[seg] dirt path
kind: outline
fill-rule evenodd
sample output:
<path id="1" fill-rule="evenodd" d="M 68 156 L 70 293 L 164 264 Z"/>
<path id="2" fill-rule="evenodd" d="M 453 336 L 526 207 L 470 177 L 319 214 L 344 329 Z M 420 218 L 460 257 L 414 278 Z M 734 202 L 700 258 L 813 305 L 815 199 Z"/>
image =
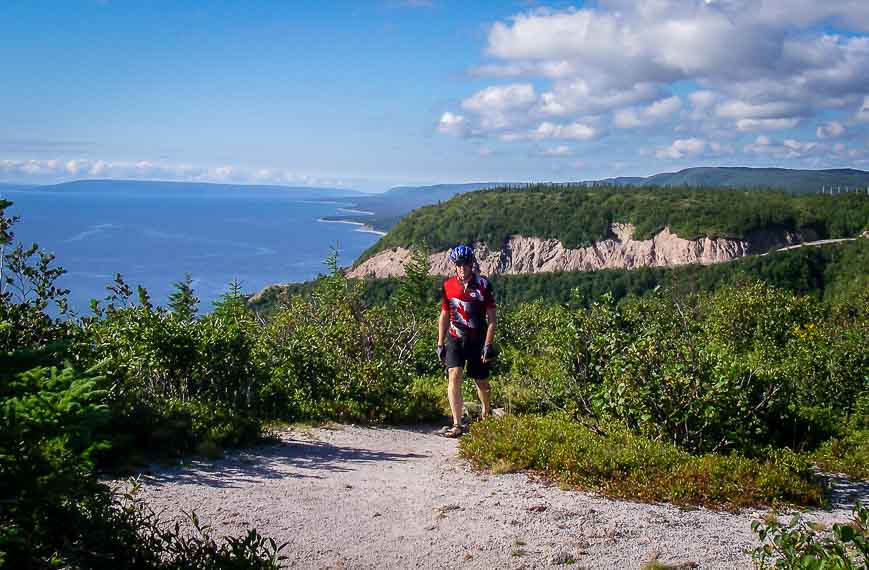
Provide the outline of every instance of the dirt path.
<path id="1" fill-rule="evenodd" d="M 474 473 L 456 454 L 456 441 L 438 436 L 435 429 L 381 429 L 341 426 L 285 432 L 278 444 L 230 455 L 218 461 L 188 463 L 181 467 L 154 471 L 143 477 L 143 496 L 168 520 L 192 509 L 219 535 L 239 535 L 252 526 L 279 543 L 286 542 L 287 566 L 302 568 L 637 568 L 653 557 L 665 563 L 704 568 L 751 568 L 750 556 L 745 552 L 756 545 L 749 525 L 764 513 L 755 510 L 734 514 L 612 500 L 584 492 L 561 490 L 520 474 L 498 475 Z M 827 524 L 848 519 L 849 509 L 840 508 L 812 515 Z M 855 492 L 867 496 L 865 487 L 848 492 L 852 500 Z"/>

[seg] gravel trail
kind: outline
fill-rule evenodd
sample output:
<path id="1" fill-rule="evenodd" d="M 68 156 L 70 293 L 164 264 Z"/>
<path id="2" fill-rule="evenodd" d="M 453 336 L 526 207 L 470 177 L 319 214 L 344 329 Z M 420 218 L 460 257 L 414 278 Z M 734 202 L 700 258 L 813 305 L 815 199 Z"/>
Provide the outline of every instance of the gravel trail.
<path id="1" fill-rule="evenodd" d="M 474 472 L 457 454 L 457 441 L 439 437 L 436 428 L 377 428 L 339 426 L 283 432 L 277 444 L 229 454 L 221 460 L 189 462 L 176 468 L 155 469 L 142 476 L 142 495 L 163 518 L 171 520 L 192 509 L 220 536 L 241 534 L 252 527 L 286 545 L 287 566 L 295 568 L 596 568 L 638 568 L 651 559 L 682 568 L 751 568 L 750 549 L 757 545 L 749 526 L 765 512 L 749 509 L 738 514 L 612 500 L 587 492 L 565 491 L 522 474 L 495 475 Z M 811 518 L 829 524 L 849 519 L 850 509 L 844 503 L 856 496 L 868 497 L 866 486 L 847 489 L 840 485 L 838 503 L 832 510 L 809 513 Z"/>

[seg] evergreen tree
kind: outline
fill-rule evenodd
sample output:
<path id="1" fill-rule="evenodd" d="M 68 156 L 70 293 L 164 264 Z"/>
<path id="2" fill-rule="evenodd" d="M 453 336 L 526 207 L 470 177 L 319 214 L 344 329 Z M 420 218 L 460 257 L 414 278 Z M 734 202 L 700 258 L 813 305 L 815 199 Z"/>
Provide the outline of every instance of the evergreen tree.
<path id="1" fill-rule="evenodd" d="M 241 282 L 235 277 L 229 284 L 229 288 L 227 292 L 223 293 L 217 300 L 213 302 L 214 313 L 219 316 L 239 316 L 243 314 L 247 311 L 247 298 L 243 292 Z"/>
<path id="2" fill-rule="evenodd" d="M 196 317 L 198 308 L 199 300 L 195 295 L 192 285 L 193 282 L 191 274 L 187 272 L 183 281 L 174 283 L 175 290 L 169 297 L 169 307 L 176 316 L 185 321 L 191 321 Z"/>
<path id="3" fill-rule="evenodd" d="M 430 305 L 429 297 L 430 285 L 429 273 L 431 265 L 429 259 L 429 252 L 426 246 L 420 242 L 413 246 L 410 260 L 404 265 L 405 277 L 400 280 L 396 294 L 396 300 L 403 309 L 412 312 L 416 312 Z"/>

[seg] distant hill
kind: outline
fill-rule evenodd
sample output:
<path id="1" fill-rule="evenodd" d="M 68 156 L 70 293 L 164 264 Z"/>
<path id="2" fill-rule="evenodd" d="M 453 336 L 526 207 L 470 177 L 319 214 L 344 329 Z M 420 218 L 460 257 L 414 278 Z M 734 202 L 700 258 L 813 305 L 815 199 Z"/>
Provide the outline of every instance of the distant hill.
<path id="1" fill-rule="evenodd" d="M 401 186 L 392 188 L 383 194 L 383 196 L 394 197 L 420 196 L 424 195 L 429 198 L 434 198 L 440 200 L 445 200 L 450 198 L 457 194 L 481 189 L 498 187 L 504 185 L 504 182 L 478 182 L 476 183 L 448 184 L 442 184 L 426 186 Z"/>
<path id="2" fill-rule="evenodd" d="M 586 247 L 609 238 L 612 223 L 631 224 L 636 228 L 635 239 L 648 240 L 666 227 L 684 239 L 711 237 L 742 239 L 756 232 L 810 232 L 819 239 L 852 237 L 869 228 L 869 194 L 850 192 L 833 196 L 817 194 L 796 195 L 780 191 L 750 191 L 723 187 L 714 191 L 696 187 L 629 187 L 612 185 L 588 187 L 580 183 L 574 186 L 542 185 L 519 189 L 489 189 L 463 194 L 440 204 L 422 207 L 405 216 L 390 232 L 365 252 L 356 264 L 382 251 L 425 242 L 432 251 L 442 251 L 457 243 L 485 243 L 493 250 L 499 250 L 511 235 L 559 240 L 565 248 Z"/>
<path id="3" fill-rule="evenodd" d="M 0 183 L 0 194 L 4 191 L 13 191 L 24 190 L 36 187 L 35 185 L 14 184 L 8 183 Z"/>
<path id="4" fill-rule="evenodd" d="M 599 181 L 620 185 L 649 186 L 666 186 L 717 187 L 753 189 L 778 189 L 793 193 L 813 193 L 833 188 L 842 191 L 869 188 L 869 172 L 852 169 L 806 170 L 773 168 L 723 167 L 695 167 L 672 173 L 662 173 L 647 177 L 627 177 L 615 178 Z"/>
<path id="5" fill-rule="evenodd" d="M 620 177 L 569 183 L 578 188 L 600 185 L 668 187 L 763 189 L 777 189 L 793 194 L 816 193 L 823 189 L 843 192 L 869 188 L 869 172 L 852 169 L 807 170 L 772 168 L 726 167 L 695 167 L 672 173 L 662 173 L 647 177 Z M 446 201 L 459 194 L 480 190 L 528 185 L 524 183 L 482 182 L 463 184 L 447 184 L 413 187 L 396 187 L 380 195 L 365 197 L 354 200 L 356 208 L 372 212 L 371 215 L 348 214 L 329 218 L 364 222 L 381 231 L 389 231 L 407 214 L 418 208 Z"/>
<path id="6" fill-rule="evenodd" d="M 434 204 L 448 200 L 456 195 L 477 190 L 504 186 L 504 182 L 478 182 L 480 183 L 444 184 L 428 186 L 411 186 L 395 187 L 379 195 L 362 197 L 354 200 L 354 207 L 366 211 L 372 212 L 372 215 L 349 214 L 345 216 L 331 216 L 326 219 L 333 220 L 344 220 L 361 221 L 380 231 L 386 231 L 393 227 L 405 215 L 411 211 L 423 206 Z"/>
<path id="7" fill-rule="evenodd" d="M 167 195 L 186 193 L 197 193 L 205 195 L 211 195 L 231 193 L 260 195 L 264 193 L 287 192 L 303 198 L 318 199 L 355 198 L 364 195 L 360 191 L 346 189 L 271 185 L 216 184 L 212 183 L 161 181 L 118 180 L 79 180 L 59 184 L 35 186 L 9 185 L 8 190 L 17 190 L 28 189 L 34 191 L 104 193 L 119 192 L 130 194 Z"/>

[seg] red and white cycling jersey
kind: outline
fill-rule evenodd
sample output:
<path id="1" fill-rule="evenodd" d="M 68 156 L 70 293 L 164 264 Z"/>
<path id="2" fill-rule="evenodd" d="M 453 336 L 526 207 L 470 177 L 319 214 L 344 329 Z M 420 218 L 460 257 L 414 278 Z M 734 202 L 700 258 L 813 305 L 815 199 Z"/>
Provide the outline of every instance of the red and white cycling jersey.
<path id="1" fill-rule="evenodd" d="M 496 307 L 494 292 L 490 282 L 484 277 L 475 275 L 468 284 L 466 288 L 456 275 L 444 281 L 442 289 L 442 310 L 448 311 L 450 318 L 449 334 L 454 337 L 459 338 L 467 337 L 472 339 L 479 338 L 485 333 L 484 329 L 486 325 L 486 309 Z"/>

